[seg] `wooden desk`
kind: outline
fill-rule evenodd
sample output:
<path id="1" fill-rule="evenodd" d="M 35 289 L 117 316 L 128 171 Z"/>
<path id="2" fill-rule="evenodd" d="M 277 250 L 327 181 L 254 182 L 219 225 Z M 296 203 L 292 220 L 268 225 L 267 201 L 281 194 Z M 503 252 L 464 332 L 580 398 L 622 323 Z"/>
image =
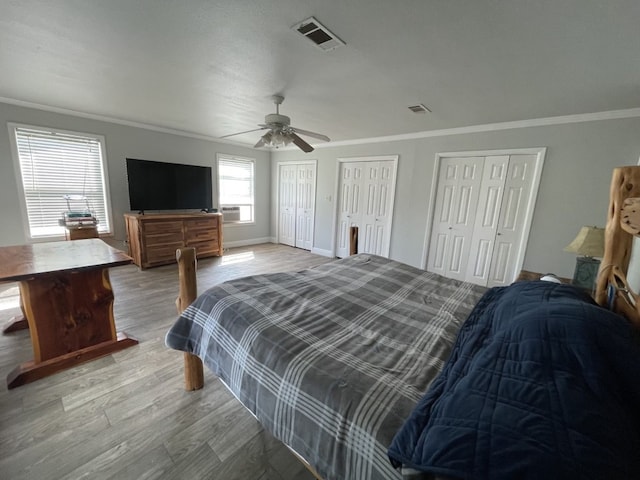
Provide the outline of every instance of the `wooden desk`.
<path id="1" fill-rule="evenodd" d="M 21 307 L 26 317 L 32 341 L 34 360 L 19 365 L 7 376 L 7 384 L 10 389 L 55 373 L 59 371 L 137 344 L 137 340 L 116 332 L 113 314 L 114 295 L 109 279 L 108 268 L 133 263 L 130 257 L 98 239 L 85 239 L 62 242 L 41 243 L 30 245 L 0 247 L 0 281 L 19 281 L 21 300 Z"/>

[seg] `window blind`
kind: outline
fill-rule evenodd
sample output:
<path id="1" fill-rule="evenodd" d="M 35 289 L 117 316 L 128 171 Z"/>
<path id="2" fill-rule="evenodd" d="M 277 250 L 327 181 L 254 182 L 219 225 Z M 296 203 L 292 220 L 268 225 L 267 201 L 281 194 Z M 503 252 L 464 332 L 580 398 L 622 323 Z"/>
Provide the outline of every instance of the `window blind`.
<path id="1" fill-rule="evenodd" d="M 219 156 L 218 161 L 219 203 L 221 208 L 235 206 L 240 206 L 240 222 L 254 222 L 254 161 L 249 159 L 240 159 L 232 157 L 227 157 Z"/>
<path id="2" fill-rule="evenodd" d="M 64 227 L 58 225 L 63 213 L 69 209 L 65 195 L 77 195 L 86 197 L 86 201 L 74 200 L 69 203 L 71 210 L 86 210 L 87 206 L 98 219 L 98 231 L 104 233 L 110 232 L 108 204 L 106 194 L 103 160 L 103 146 L 101 138 L 65 132 L 23 127 L 14 127 L 18 157 L 31 238 L 64 234 Z"/>

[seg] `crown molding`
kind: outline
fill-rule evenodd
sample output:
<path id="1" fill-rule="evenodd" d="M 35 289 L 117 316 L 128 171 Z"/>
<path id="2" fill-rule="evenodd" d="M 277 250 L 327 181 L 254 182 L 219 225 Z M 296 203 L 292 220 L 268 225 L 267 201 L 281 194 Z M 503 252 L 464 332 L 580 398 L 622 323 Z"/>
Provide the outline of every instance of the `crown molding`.
<path id="1" fill-rule="evenodd" d="M 518 121 L 503 122 L 435 130 L 417 132 L 413 133 L 341 141 L 315 145 L 314 148 L 321 148 L 398 141 L 445 136 L 489 132 L 525 128 L 566 124 L 640 117 L 640 108 L 625 109 L 599 112 L 530 119 Z"/>
<path id="2" fill-rule="evenodd" d="M 0 95 L 0 103 L 4 103 L 17 106 L 83 118 L 110 123 L 164 133 L 190 138 L 243 147 L 247 147 L 247 144 L 232 140 L 220 139 L 215 137 L 177 129 L 170 128 L 139 122 L 133 121 L 102 115 L 83 112 L 65 108 L 55 107 L 48 105 L 2 97 Z"/>
<path id="3" fill-rule="evenodd" d="M 410 140 L 435 137 L 499 131 L 505 130 L 576 123 L 640 117 L 640 108 L 626 109 L 531 119 L 516 121 L 494 123 L 444 129 L 424 131 L 412 133 L 356 139 L 325 143 L 314 145 L 314 148 L 326 148 L 387 142 Z M 248 144 L 239 142 L 177 129 L 162 127 L 150 124 L 90 113 L 8 98 L 0 96 L 0 103 L 4 103 L 29 108 L 117 124 L 207 141 L 244 147 L 252 147 Z M 297 147 L 290 146 L 282 148 L 261 148 L 262 150 L 279 151 L 295 150 Z"/>

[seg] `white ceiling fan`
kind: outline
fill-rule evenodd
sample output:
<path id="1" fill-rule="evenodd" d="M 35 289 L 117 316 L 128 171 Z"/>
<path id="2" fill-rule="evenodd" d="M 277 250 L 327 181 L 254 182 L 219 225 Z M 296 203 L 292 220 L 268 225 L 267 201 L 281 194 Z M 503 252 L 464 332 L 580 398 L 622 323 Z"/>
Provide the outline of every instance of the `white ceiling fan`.
<path id="1" fill-rule="evenodd" d="M 219 138 L 225 138 L 237 135 L 268 129 L 269 131 L 263 135 L 260 139 L 254 146 L 255 149 L 263 146 L 278 147 L 292 143 L 308 154 L 315 149 L 297 134 L 300 134 L 325 141 L 330 141 L 329 137 L 321 134 L 301 129 L 290 125 L 290 117 L 279 114 L 279 106 L 284 101 L 284 97 L 279 95 L 274 95 L 272 98 L 276 108 L 276 114 L 266 114 L 264 124 L 259 124 L 259 128 L 227 135 Z"/>

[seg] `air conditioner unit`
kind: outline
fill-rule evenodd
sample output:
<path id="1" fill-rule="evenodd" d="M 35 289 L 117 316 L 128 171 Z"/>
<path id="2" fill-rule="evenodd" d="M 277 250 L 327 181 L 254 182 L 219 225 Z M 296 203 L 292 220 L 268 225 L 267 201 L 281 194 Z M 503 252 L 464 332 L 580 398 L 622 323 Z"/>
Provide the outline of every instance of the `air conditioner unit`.
<path id="1" fill-rule="evenodd" d="M 223 216 L 223 222 L 236 222 L 240 221 L 240 206 L 229 206 L 227 207 L 222 207 L 221 209 Z"/>

